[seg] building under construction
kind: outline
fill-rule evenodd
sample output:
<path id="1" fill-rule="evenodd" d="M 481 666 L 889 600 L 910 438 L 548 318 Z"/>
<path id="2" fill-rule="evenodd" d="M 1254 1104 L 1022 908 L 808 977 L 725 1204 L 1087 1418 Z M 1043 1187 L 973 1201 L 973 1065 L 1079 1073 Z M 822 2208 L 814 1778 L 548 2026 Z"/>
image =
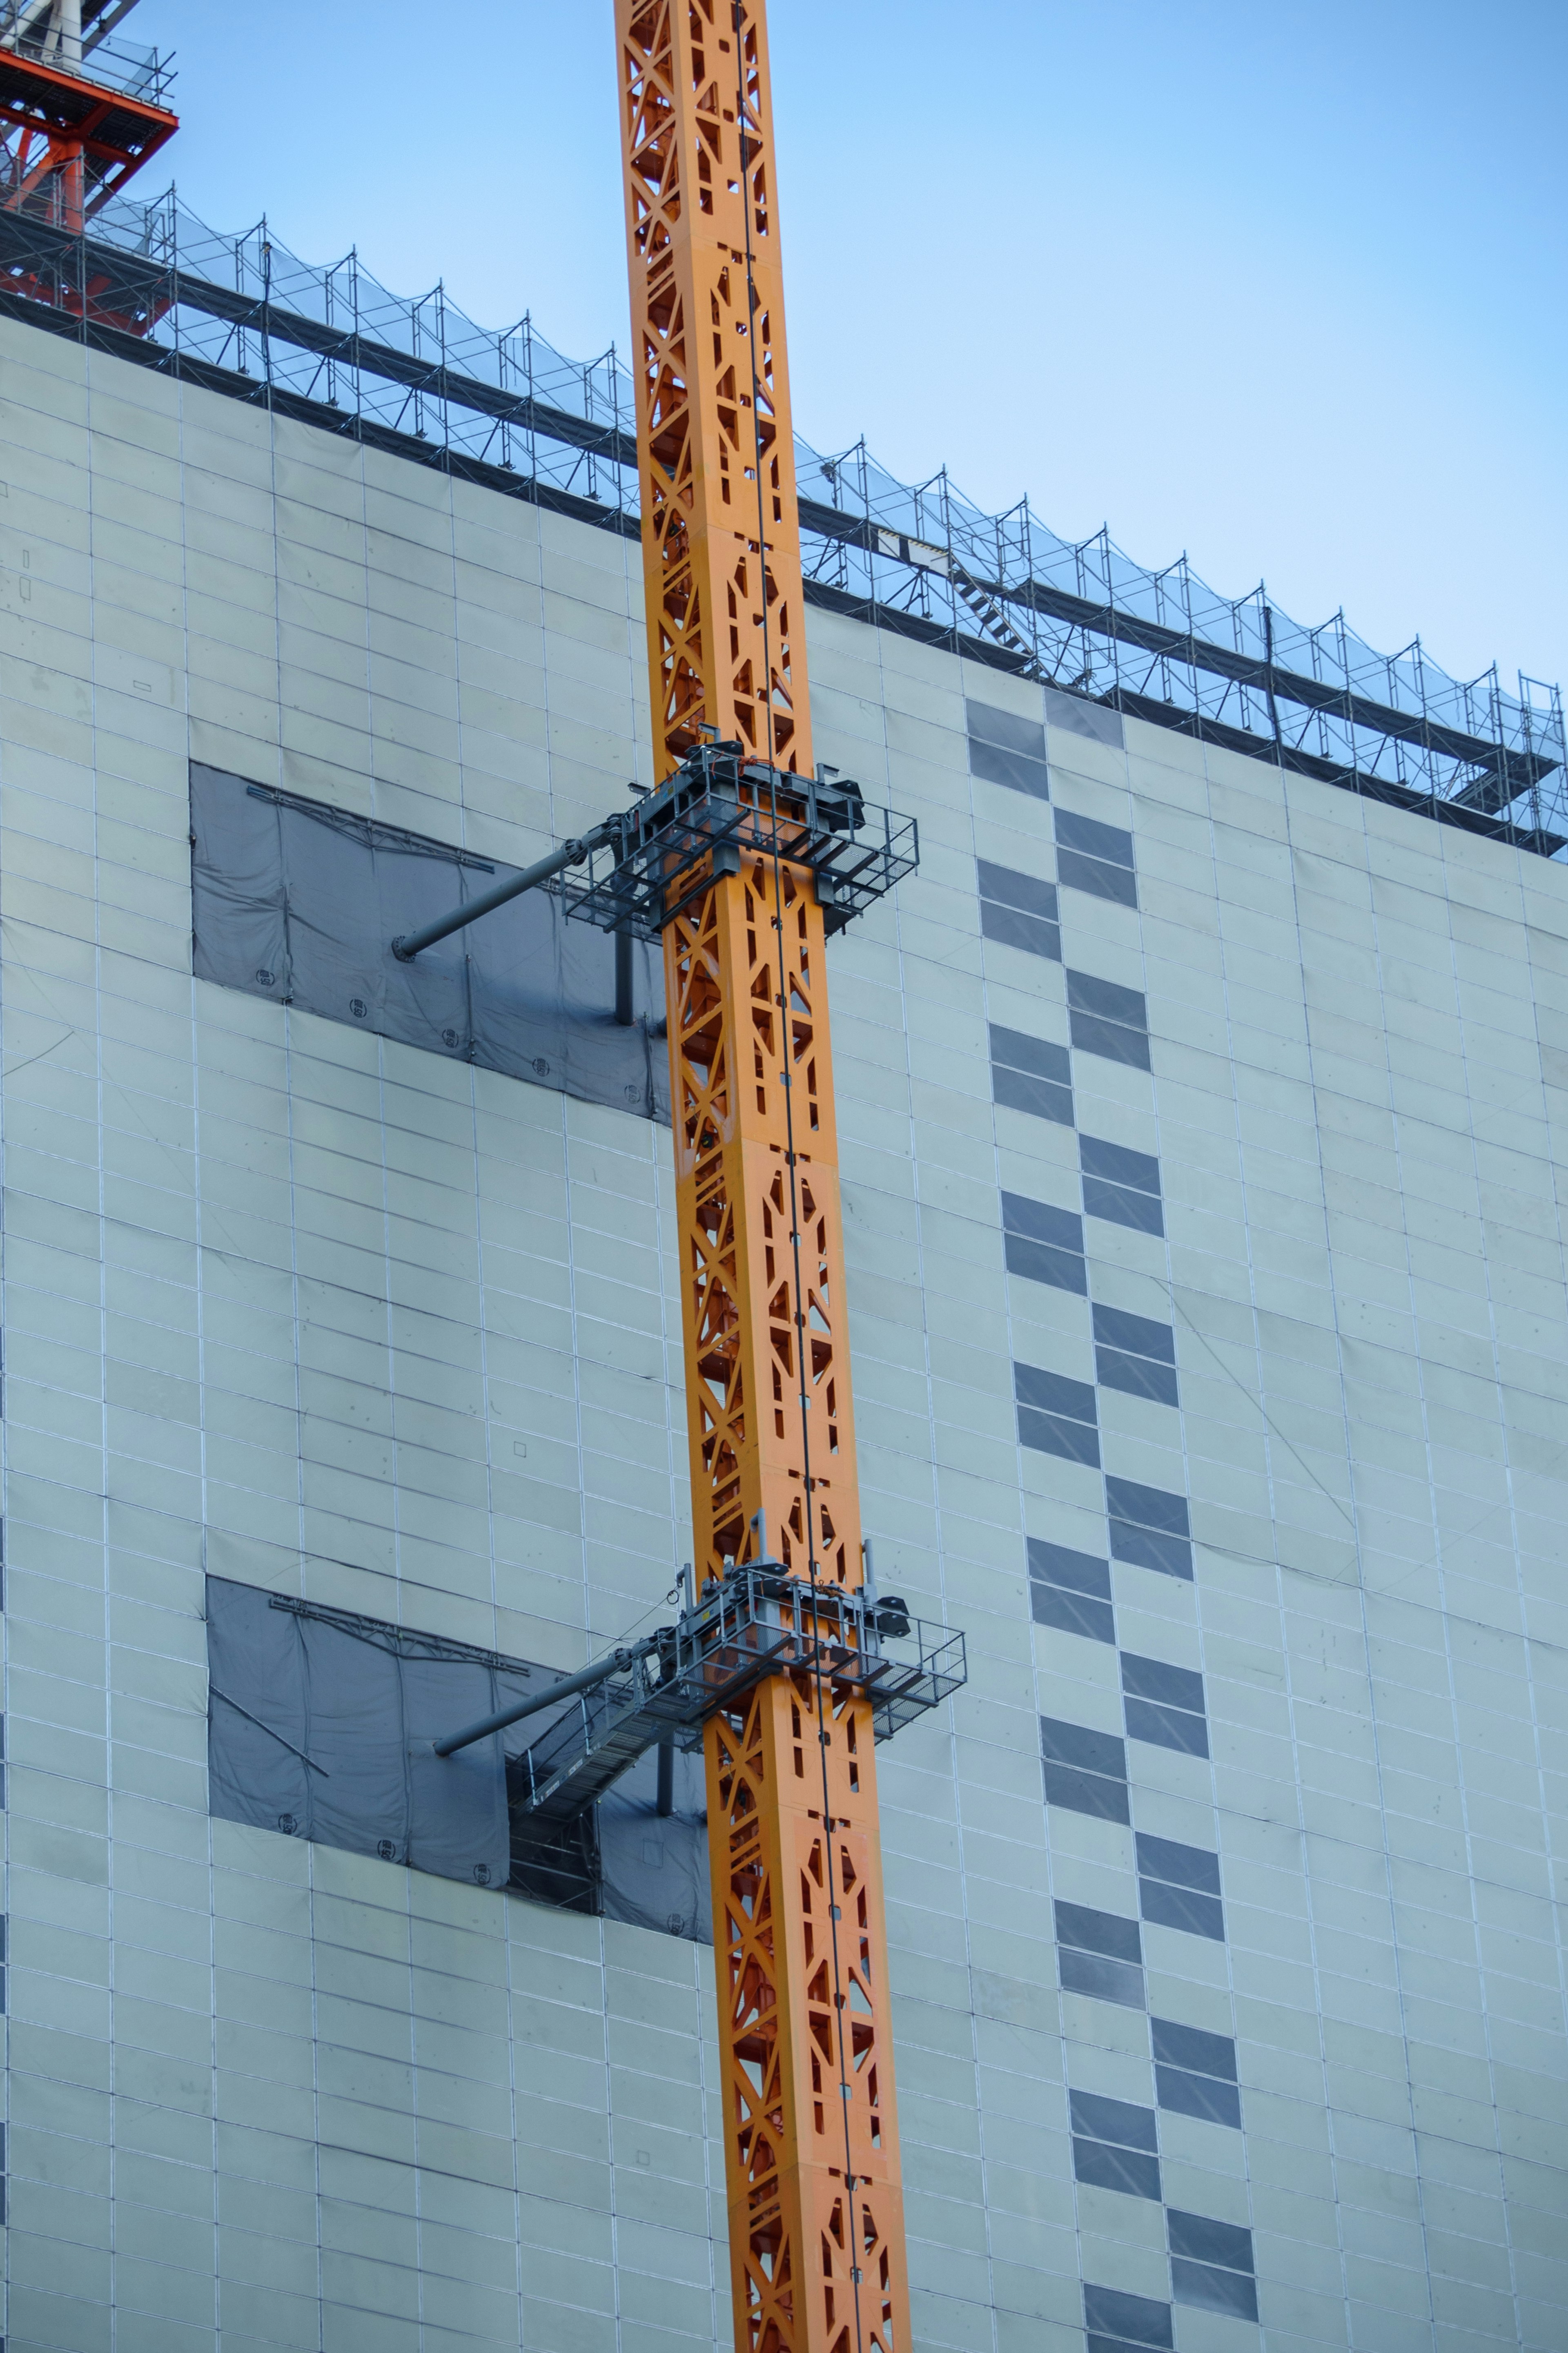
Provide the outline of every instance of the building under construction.
<path id="1" fill-rule="evenodd" d="M 1557 690 L 1469 681 L 1128 558 L 793 434 L 761 153 L 770 134 L 760 13 L 618 0 L 637 374 L 415 301 L 125 189 L 176 128 L 167 62 L 124 43 L 130 0 L 9 0 L 0 11 L 0 895 L 5 1202 L 5 2353 L 1562 2353 L 1568 2343 L 1568 2041 L 1561 1908 L 1568 1764 L 1568 1308 L 1559 1198 L 1568 1138 L 1568 769 Z M 742 504 L 736 570 L 701 567 Z"/>

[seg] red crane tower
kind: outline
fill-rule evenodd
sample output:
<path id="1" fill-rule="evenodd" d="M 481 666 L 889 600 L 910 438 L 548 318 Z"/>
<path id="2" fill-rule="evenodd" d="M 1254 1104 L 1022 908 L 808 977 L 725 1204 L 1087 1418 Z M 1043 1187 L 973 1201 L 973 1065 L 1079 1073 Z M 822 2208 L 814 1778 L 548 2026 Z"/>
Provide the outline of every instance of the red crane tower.
<path id="1" fill-rule="evenodd" d="M 20 215 L 42 229 L 79 238 L 90 220 L 174 135 L 179 121 L 166 103 L 171 72 L 156 52 L 132 50 L 110 38 L 137 0 L 0 0 L 0 214 Z M 48 273 L 21 268 L 20 290 L 90 316 L 93 296 L 69 269 Z"/>

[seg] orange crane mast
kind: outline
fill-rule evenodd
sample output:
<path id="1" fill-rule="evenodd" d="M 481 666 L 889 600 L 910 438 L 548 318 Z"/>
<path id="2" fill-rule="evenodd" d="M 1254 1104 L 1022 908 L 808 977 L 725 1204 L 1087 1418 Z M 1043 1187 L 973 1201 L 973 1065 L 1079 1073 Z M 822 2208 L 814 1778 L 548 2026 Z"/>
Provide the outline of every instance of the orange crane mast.
<path id="1" fill-rule="evenodd" d="M 765 19 L 761 0 L 616 0 L 651 701 L 659 782 L 716 740 L 782 778 L 813 776 Z M 773 1561 L 826 1598 L 863 1585 L 822 904 L 811 868 L 779 854 L 776 828 L 771 851 L 736 843 L 715 854 L 707 885 L 663 927 L 696 1568 L 702 1584 L 748 1562 Z M 707 1723 L 705 1742 L 736 2353 L 900 2353 L 910 2344 L 907 2270 L 890 2029 L 871 1701 L 837 1688 L 819 1667 L 769 1676 Z"/>

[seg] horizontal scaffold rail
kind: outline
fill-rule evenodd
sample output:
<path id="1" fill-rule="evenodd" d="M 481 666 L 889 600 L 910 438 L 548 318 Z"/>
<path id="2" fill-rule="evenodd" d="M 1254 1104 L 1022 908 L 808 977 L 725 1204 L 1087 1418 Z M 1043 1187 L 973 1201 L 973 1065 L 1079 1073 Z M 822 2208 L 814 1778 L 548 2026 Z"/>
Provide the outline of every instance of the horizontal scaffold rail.
<path id="1" fill-rule="evenodd" d="M 1398 708 L 1331 681 L 1312 678 L 1247 653 L 1031 578 L 1005 582 L 966 575 L 971 586 L 989 596 L 1024 607 L 1078 628 L 1257 690 L 1374 733 L 1408 743 L 1489 770 L 1497 799 L 1474 805 L 1497 808 L 1539 781 L 1559 763 L 1542 754 L 1514 753 L 1479 735 Z M 800 501 L 802 528 L 882 555 L 889 552 L 880 543 L 889 535 L 874 522 L 816 501 Z M 910 553 L 901 559 L 920 565 L 921 557 Z"/>
<path id="2" fill-rule="evenodd" d="M 1057 539 L 1021 510 L 1005 518 L 981 514 L 940 478 L 921 490 L 897 483 L 859 450 L 830 460 L 797 442 L 801 524 L 809 543 L 805 596 L 1142 719 L 1551 856 L 1568 836 L 1561 695 L 1521 681 L 1518 699 L 1501 691 L 1494 670 L 1466 686 L 1446 676 L 1415 647 L 1394 662 L 1373 653 L 1336 620 L 1315 631 L 1300 628 L 1258 595 L 1235 601 L 1215 596 L 1182 565 L 1149 574 L 1100 537 L 1079 546 Z M 499 336 L 478 329 L 437 293 L 413 303 L 386 293 L 351 258 L 330 271 L 301 264 L 261 227 L 238 239 L 215 237 L 170 198 L 152 206 L 110 204 L 84 237 L 16 213 L 0 214 L 0 308 L 180 377 L 635 537 L 639 530 L 631 385 L 612 353 L 587 367 L 564 360 L 527 326 Z"/>
<path id="3" fill-rule="evenodd" d="M 510 392 L 437 360 L 426 360 L 354 329 L 338 328 L 300 313 L 268 296 L 234 289 L 95 237 L 83 239 L 26 216 L 0 213 L 0 273 L 69 272 L 72 284 L 85 288 L 92 310 L 113 318 L 134 316 L 157 320 L 177 305 L 374 377 L 598 455 L 616 466 L 636 469 L 636 433 L 623 433 L 524 393 Z"/>

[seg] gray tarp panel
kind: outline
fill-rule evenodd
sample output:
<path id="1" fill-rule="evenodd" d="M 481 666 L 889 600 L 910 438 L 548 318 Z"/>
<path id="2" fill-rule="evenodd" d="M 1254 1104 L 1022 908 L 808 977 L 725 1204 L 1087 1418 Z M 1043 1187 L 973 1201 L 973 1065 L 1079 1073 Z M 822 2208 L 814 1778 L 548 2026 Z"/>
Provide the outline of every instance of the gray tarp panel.
<path id="1" fill-rule="evenodd" d="M 494 1736 L 450 1759 L 436 1758 L 430 1742 L 532 1688 L 523 1663 L 508 1673 L 474 1654 L 371 1621 L 277 1607 L 268 1591 L 209 1577 L 206 1586 L 210 1686 L 209 1744 L 212 1810 L 225 1817 L 471 1882 L 503 1886 L 510 1874 L 510 1831 L 501 1741 Z"/>
<path id="2" fill-rule="evenodd" d="M 645 943 L 633 943 L 635 1026 L 615 1022 L 615 943 L 590 924 L 566 921 L 556 897 L 533 890 L 404 965 L 391 954 L 390 943 L 519 871 L 489 863 L 447 845 L 193 763 L 190 766 L 195 969 L 198 976 L 600 1103 L 668 1122 L 668 1087 L 660 960 Z"/>
<path id="3" fill-rule="evenodd" d="M 408 1860 L 408 1795 L 398 1662 L 383 1649 L 358 1641 L 329 1623 L 296 1617 L 303 1656 L 307 1714 L 307 1753 L 330 1768 L 328 1774 L 310 1773 L 310 1806 L 302 1834 L 325 1843 L 375 1853 L 386 1847 L 397 1861 Z"/>
<path id="4" fill-rule="evenodd" d="M 1045 691 L 1046 717 L 1051 726 L 1121 749 L 1124 747 L 1124 723 L 1120 712 L 1081 697 L 1047 687 Z"/>
<path id="5" fill-rule="evenodd" d="M 504 1736 L 494 1736 L 446 1759 L 435 1757 L 429 1743 L 529 1694 L 531 1683 L 471 1662 L 414 1659 L 401 1660 L 403 1714 L 409 1761 L 408 1859 L 416 1868 L 437 1868 L 426 1858 L 439 1853 L 447 1875 L 503 1886 L 510 1872 L 510 1841 L 504 1772 Z"/>
<path id="6" fill-rule="evenodd" d="M 712 1942 L 710 1880 L 707 1843 L 705 1768 L 701 1755 L 675 1754 L 673 1815 L 660 1819 L 657 1813 L 657 1752 L 649 1751 L 616 1782 L 599 1804 L 599 1837 L 603 1882 L 602 1909 L 605 1916 L 703 1943 Z"/>
<path id="7" fill-rule="evenodd" d="M 297 1622 L 291 1616 L 266 1609 L 266 1594 L 213 1577 L 206 1587 L 208 1636 L 210 1805 L 214 1814 L 289 1833 L 308 1823 L 310 1811 L 306 1690 Z"/>
<path id="8" fill-rule="evenodd" d="M 556 1720 L 554 1708 L 445 1759 L 434 1756 L 432 1741 L 550 1684 L 552 1671 L 374 1620 L 289 1600 L 256 1588 L 209 1576 L 207 1583 L 210 1805 L 215 1815 L 473 1883 L 503 1887 L 514 1871 L 505 1764 Z M 676 1757 L 676 1814 L 657 1817 L 657 1755 L 649 1751 L 599 1804 L 600 1908 L 609 1916 L 689 1938 L 711 1941 L 702 1759 Z M 517 1883 L 552 1901 L 581 1902 L 569 1882 L 526 1870 Z"/>

